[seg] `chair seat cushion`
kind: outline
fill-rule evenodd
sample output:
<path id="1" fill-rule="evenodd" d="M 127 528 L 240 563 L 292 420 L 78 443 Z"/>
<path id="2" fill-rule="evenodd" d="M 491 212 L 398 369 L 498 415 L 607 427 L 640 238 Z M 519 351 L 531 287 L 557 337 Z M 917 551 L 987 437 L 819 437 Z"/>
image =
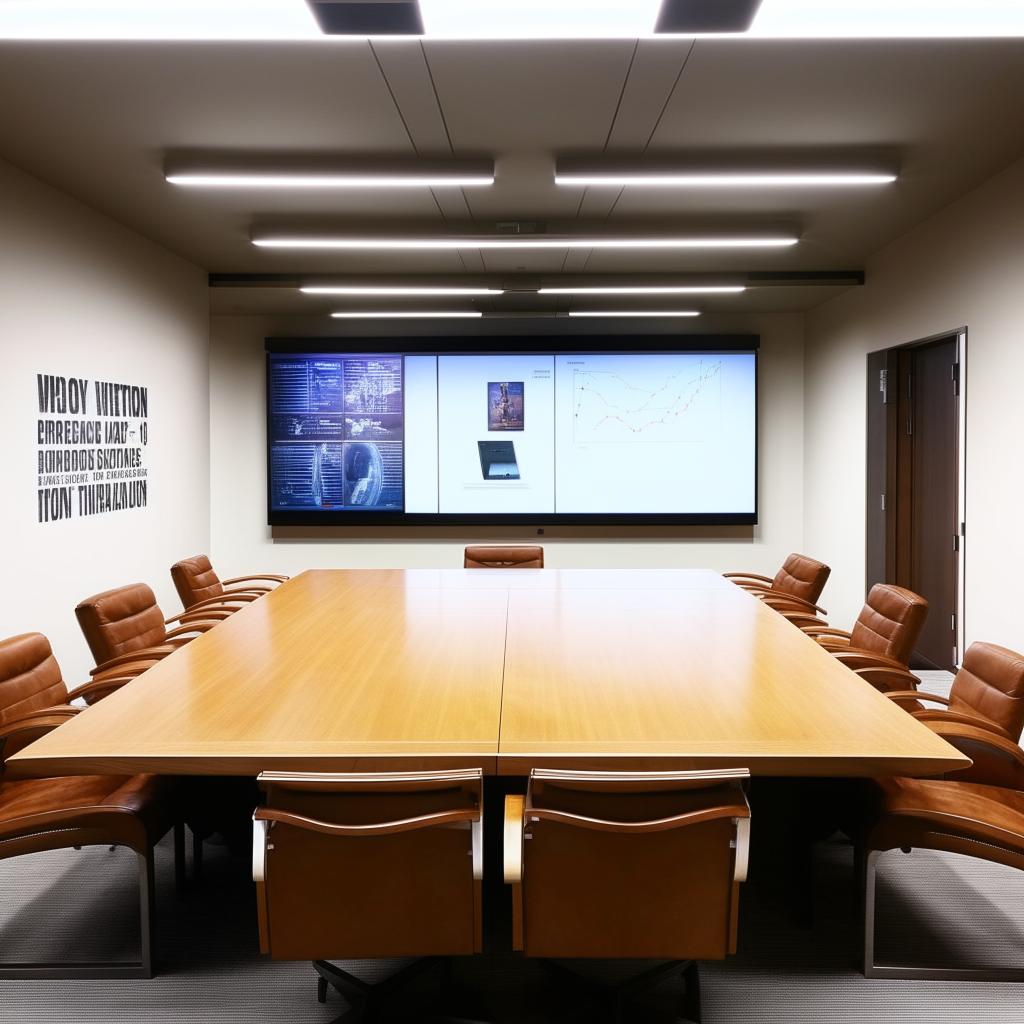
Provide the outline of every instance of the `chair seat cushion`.
<path id="1" fill-rule="evenodd" d="M 59 847 L 81 844 L 83 838 L 75 839 L 75 830 L 88 834 L 87 842 L 127 845 L 141 853 L 162 836 L 174 822 L 175 800 L 171 780 L 156 776 L 111 776 L 95 775 L 0 781 L 0 842 L 39 835 L 38 847 L 20 842 L 16 851 L 19 855 L 37 849 L 55 849 L 52 833 L 58 830 L 71 830 Z M 0 845 L 0 857 L 6 851 Z"/>
<path id="2" fill-rule="evenodd" d="M 879 815 L 869 841 L 869 848 L 880 850 L 904 847 L 943 849 L 984 857 L 986 843 L 1024 860 L 1024 793 L 1007 788 L 947 780 L 897 778 L 879 781 L 880 796 Z M 994 858 L 1006 863 L 1006 857 Z"/>

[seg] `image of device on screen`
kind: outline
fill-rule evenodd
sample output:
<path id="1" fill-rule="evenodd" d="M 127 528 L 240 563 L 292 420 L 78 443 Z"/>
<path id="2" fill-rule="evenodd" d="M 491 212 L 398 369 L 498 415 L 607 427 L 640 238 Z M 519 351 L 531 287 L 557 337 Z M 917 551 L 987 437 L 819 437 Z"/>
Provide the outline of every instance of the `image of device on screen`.
<path id="1" fill-rule="evenodd" d="M 488 411 L 488 419 L 487 430 L 492 431 L 521 431 L 525 430 L 524 405 L 524 381 L 515 382 L 507 381 L 505 382 L 488 382 L 487 387 Z"/>
<path id="2" fill-rule="evenodd" d="M 513 442 L 509 441 L 477 441 L 482 472 L 485 480 L 516 480 L 521 479 Z"/>

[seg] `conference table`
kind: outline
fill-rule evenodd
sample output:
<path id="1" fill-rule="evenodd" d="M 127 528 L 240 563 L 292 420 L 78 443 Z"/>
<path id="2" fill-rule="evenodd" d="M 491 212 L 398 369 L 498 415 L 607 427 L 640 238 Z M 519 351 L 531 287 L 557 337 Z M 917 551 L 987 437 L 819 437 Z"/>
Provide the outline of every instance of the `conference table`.
<path id="1" fill-rule="evenodd" d="M 481 767 L 487 775 L 523 776 L 533 767 L 658 770 L 745 767 L 755 776 L 832 777 L 936 774 L 968 765 L 969 760 L 878 692 L 770 608 L 719 575 L 705 570 L 406 570 L 307 570 L 233 615 L 117 691 L 8 759 L 8 771 L 22 775 L 137 773 L 254 776 L 263 770 L 372 771 Z"/>

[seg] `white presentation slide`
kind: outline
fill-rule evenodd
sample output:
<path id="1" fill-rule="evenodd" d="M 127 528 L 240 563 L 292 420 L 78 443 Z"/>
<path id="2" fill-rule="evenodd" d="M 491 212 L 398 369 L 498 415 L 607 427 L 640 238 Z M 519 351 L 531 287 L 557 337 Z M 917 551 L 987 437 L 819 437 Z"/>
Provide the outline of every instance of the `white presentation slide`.
<path id="1" fill-rule="evenodd" d="M 404 512 L 412 514 L 436 514 L 438 510 L 438 424 L 437 355 L 409 356 L 404 357 L 404 422 L 409 425 L 405 432 L 405 501 Z"/>
<path id="2" fill-rule="evenodd" d="M 649 514 L 752 513 L 755 508 L 755 360 L 751 354 L 620 354 L 564 355 L 556 356 L 556 511 L 560 513 Z"/>
<path id="3" fill-rule="evenodd" d="M 438 357 L 438 475 L 439 513 L 491 513 L 496 514 L 549 513 L 555 512 L 554 427 L 554 355 L 443 355 Z"/>

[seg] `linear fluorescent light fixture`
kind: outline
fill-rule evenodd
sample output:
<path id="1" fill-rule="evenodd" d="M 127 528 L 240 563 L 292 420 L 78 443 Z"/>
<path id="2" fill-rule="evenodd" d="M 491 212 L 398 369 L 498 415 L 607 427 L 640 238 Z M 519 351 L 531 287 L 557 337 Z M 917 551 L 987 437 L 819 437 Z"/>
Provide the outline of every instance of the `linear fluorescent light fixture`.
<path id="1" fill-rule="evenodd" d="M 369 237 L 311 237 L 267 235 L 254 237 L 251 242 L 258 247 L 307 250 L 390 251 L 409 250 L 431 251 L 448 250 L 532 250 L 597 249 L 671 250 L 784 248 L 798 244 L 798 237 L 785 235 L 741 236 L 702 236 L 600 237 L 535 235 L 449 236 L 409 238 Z"/>
<path id="2" fill-rule="evenodd" d="M 380 287 L 372 286 L 301 286 L 300 291 L 305 294 L 320 295 L 397 297 L 412 296 L 424 297 L 429 296 L 483 296 L 504 294 L 504 289 L 463 287 L 395 286 Z"/>
<path id="3" fill-rule="evenodd" d="M 704 286 L 647 286 L 555 287 L 538 289 L 538 294 L 555 295 L 646 295 L 733 294 L 745 292 L 747 287 L 740 285 L 716 286 Z"/>
<path id="4" fill-rule="evenodd" d="M 483 314 L 479 311 L 344 311 L 331 313 L 331 317 L 338 319 L 439 319 L 462 318 L 480 318 Z"/>
<path id="5" fill-rule="evenodd" d="M 1017 0 L 874 0 L 764 0 L 748 34 L 756 38 L 981 38 L 1024 36 L 1024 5 Z"/>
<path id="6" fill-rule="evenodd" d="M 637 318 L 690 318 L 700 316 L 700 312 L 692 310 L 666 310 L 662 311 L 640 310 L 588 310 L 586 311 L 569 311 L 569 317 Z"/>
<path id="7" fill-rule="evenodd" d="M 168 168 L 164 176 L 168 182 L 179 186 L 254 189 L 346 189 L 472 187 L 493 185 L 495 179 L 493 161 L 458 161 L 390 164 L 384 163 L 377 165 L 364 161 L 335 167 L 297 168 L 188 167 L 176 166 Z"/>
<path id="8" fill-rule="evenodd" d="M 420 0 L 420 7 L 426 36 L 456 39 L 599 38 L 632 38 L 652 34 L 661 6 L 661 0 Z"/>
<path id="9" fill-rule="evenodd" d="M 269 40 L 322 39 L 321 33 L 309 9 L 301 0 L 107 0 L 0 0 L 0 39 L 127 40 L 213 40 L 218 39 Z"/>
<path id="10" fill-rule="evenodd" d="M 724 169 L 719 171 L 640 167 L 615 169 L 604 166 L 560 162 L 555 177 L 556 184 L 562 186 L 594 186 L 668 188 L 800 188 L 878 186 L 896 182 L 897 175 L 889 171 L 861 170 L 798 170 L 788 171 Z"/>

